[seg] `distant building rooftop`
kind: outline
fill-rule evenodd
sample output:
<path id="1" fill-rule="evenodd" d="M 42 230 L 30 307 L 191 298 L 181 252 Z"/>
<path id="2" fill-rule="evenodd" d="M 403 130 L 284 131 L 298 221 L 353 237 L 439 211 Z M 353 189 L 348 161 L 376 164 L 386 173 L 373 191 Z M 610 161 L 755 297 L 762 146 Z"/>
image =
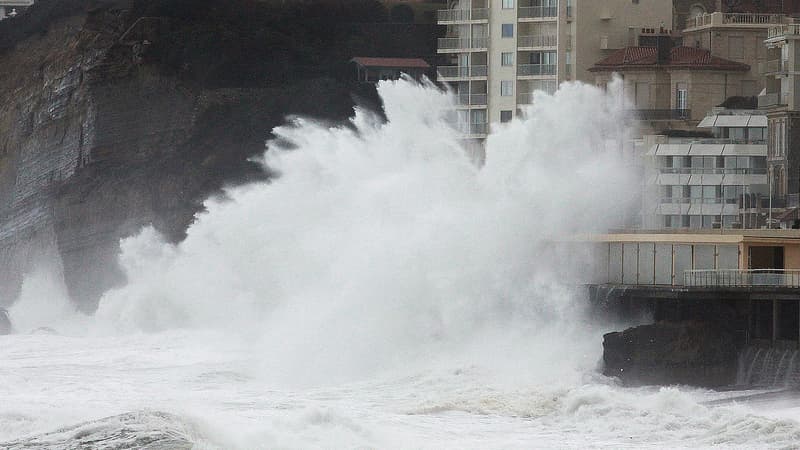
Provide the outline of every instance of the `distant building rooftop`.
<path id="1" fill-rule="evenodd" d="M 708 50 L 690 47 L 676 47 L 671 49 L 668 58 L 659 62 L 658 53 L 659 49 L 655 47 L 626 47 L 615 52 L 597 63 L 589 70 L 594 72 L 628 70 L 635 69 L 678 69 L 701 70 L 717 70 L 740 71 L 744 72 L 750 70 L 749 65 L 714 56 Z"/>

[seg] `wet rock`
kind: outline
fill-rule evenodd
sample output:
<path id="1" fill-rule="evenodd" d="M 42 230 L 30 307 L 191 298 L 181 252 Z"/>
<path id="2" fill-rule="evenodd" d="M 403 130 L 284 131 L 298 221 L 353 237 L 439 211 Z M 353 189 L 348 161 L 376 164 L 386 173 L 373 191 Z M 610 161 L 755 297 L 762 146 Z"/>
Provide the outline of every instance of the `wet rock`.
<path id="1" fill-rule="evenodd" d="M 654 384 L 663 385 L 682 384 L 706 387 L 715 387 L 735 384 L 736 379 L 738 347 L 734 333 L 712 323 L 701 321 L 684 321 L 682 322 L 662 322 L 634 327 L 621 332 L 608 333 L 604 337 L 604 375 L 620 378 L 627 385 L 643 385 Z"/>

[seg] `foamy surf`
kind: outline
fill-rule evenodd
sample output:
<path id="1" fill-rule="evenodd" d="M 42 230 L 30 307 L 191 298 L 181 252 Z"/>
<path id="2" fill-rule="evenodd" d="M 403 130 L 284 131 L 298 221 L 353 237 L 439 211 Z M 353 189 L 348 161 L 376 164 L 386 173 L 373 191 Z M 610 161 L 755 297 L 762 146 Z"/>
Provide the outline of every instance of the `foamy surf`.
<path id="1" fill-rule="evenodd" d="M 0 441 L 18 447 L 89 445 L 106 440 L 111 448 L 165 438 L 164 447 L 255 448 L 695 448 L 700 447 L 791 448 L 799 438 L 797 421 L 768 416 L 749 406 L 704 404 L 720 394 L 688 389 L 625 389 L 596 373 L 605 326 L 585 315 L 583 292 L 573 286 L 583 268 L 566 264 L 550 243 L 569 233 L 601 230 L 617 223 L 633 187 L 616 145 L 625 138 L 625 116 L 618 85 L 605 92 L 585 85 L 567 84 L 553 96 L 539 94 L 523 120 L 511 122 L 488 139 L 486 167 L 476 169 L 450 121 L 451 96 L 430 86 L 403 81 L 379 85 L 388 123 L 365 111 L 357 111 L 350 126 L 332 127 L 303 118 L 278 129 L 263 162 L 279 179 L 229 190 L 225 198 L 209 200 L 182 244 L 168 244 L 151 228 L 123 241 L 120 262 L 129 282 L 105 295 L 95 316 L 84 318 L 70 308 L 56 266 L 29 275 L 23 296 L 11 311 L 25 327 L 52 327 L 58 334 L 19 334 L 0 338 Z"/>

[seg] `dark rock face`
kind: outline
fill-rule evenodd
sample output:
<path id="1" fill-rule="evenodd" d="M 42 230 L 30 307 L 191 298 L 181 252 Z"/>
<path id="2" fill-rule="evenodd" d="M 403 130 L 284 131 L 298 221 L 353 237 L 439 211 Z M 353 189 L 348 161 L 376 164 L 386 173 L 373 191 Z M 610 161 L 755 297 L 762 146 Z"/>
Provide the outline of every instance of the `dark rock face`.
<path id="1" fill-rule="evenodd" d="M 18 294 L 24 274 L 55 249 L 60 256 L 69 293 L 84 311 L 92 311 L 104 291 L 124 281 L 116 262 L 119 240 L 151 224 L 173 242 L 180 241 L 205 199 L 227 185 L 267 178 L 269 174 L 248 159 L 264 151 L 271 129 L 296 114 L 332 121 L 347 119 L 356 100 L 373 106 L 378 103 L 373 86 L 357 84 L 349 59 L 355 55 L 427 56 L 435 54 L 436 27 L 387 23 L 386 9 L 377 0 L 319 0 L 299 2 L 231 0 L 122 0 L 110 1 L 40 0 L 21 18 L 0 24 L 0 306 L 11 304 Z"/>
<path id="2" fill-rule="evenodd" d="M 653 384 L 669 385 L 674 384 L 684 384 L 707 387 L 714 387 L 732 385 L 736 382 L 738 346 L 734 334 L 714 323 L 699 321 L 685 321 L 676 323 L 663 322 L 631 328 L 621 332 L 615 332 L 604 335 L 604 375 L 618 377 L 626 384 L 632 385 Z"/>

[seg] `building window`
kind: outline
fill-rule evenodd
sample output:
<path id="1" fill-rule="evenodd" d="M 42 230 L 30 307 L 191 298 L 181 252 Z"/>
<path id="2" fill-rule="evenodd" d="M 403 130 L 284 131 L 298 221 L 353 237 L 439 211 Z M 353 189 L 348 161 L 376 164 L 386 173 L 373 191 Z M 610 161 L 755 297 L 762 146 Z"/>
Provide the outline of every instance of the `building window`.
<path id="1" fill-rule="evenodd" d="M 503 0 L 502 3 L 502 8 L 505 9 L 513 9 L 514 7 L 514 0 Z"/>
<path id="2" fill-rule="evenodd" d="M 512 96 L 513 94 L 513 81 L 509 80 L 504 80 L 502 81 L 501 82 L 501 96 Z"/>
<path id="3" fill-rule="evenodd" d="M 514 53 L 512 52 L 505 52 L 501 53 L 501 65 L 504 66 L 513 66 L 514 62 Z"/>
<path id="4" fill-rule="evenodd" d="M 513 117 L 513 111 L 509 110 L 502 110 L 504 111 L 500 111 L 500 122 L 502 123 L 506 123 L 511 121 Z"/>
<path id="5" fill-rule="evenodd" d="M 514 25 L 512 24 L 502 24 L 501 29 L 501 36 L 504 38 L 512 38 L 514 35 Z"/>
<path id="6" fill-rule="evenodd" d="M 675 109 L 680 110 L 688 110 L 688 91 L 685 83 L 677 83 L 676 88 L 676 104 Z"/>

